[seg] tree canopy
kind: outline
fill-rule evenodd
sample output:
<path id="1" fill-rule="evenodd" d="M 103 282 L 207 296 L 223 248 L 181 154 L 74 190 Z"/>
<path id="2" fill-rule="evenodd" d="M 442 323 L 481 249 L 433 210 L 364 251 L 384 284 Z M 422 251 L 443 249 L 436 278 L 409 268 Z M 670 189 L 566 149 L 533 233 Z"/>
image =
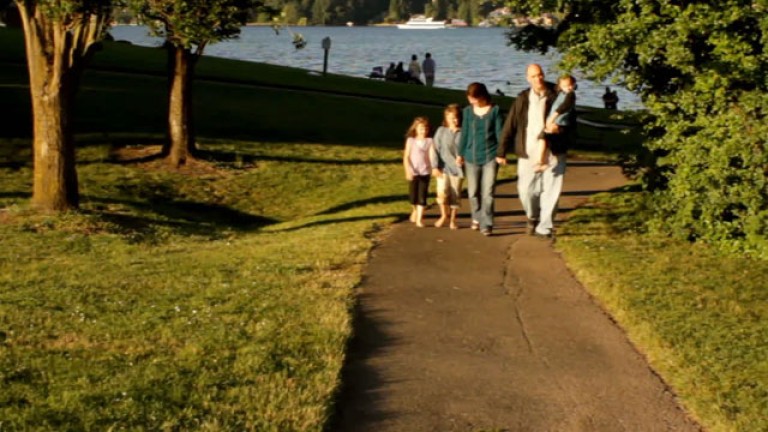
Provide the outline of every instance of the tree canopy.
<path id="1" fill-rule="evenodd" d="M 565 70 L 579 70 L 592 79 L 613 79 L 639 94 L 653 117 L 647 146 L 659 157 L 650 172 L 665 174 L 646 183 L 659 189 L 653 194 L 655 213 L 650 225 L 688 239 L 710 241 L 728 249 L 748 250 L 768 258 L 768 154 L 765 149 L 768 129 L 768 0 L 618 0 L 549 0 L 539 1 L 509 0 L 513 13 L 528 15 L 549 11 L 560 15 L 563 21 L 555 29 L 531 26 L 510 34 L 510 42 L 520 49 L 544 51 L 553 47 L 563 54 L 561 65 Z"/>
<path id="2" fill-rule="evenodd" d="M 145 24 L 149 26 L 153 32 L 175 46 L 191 49 L 201 49 L 207 44 L 229 39 L 238 35 L 242 26 L 247 20 L 250 8 L 254 6 L 254 0 L 129 0 L 132 5 Z"/>

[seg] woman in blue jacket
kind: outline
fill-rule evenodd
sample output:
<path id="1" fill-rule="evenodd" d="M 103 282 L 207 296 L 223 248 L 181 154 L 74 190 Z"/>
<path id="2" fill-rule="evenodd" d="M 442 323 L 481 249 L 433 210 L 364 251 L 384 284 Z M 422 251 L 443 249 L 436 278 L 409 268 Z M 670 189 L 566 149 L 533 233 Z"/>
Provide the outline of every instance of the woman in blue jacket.
<path id="1" fill-rule="evenodd" d="M 481 83 L 474 82 L 469 85 L 466 92 L 469 105 L 463 109 L 463 121 L 461 137 L 459 143 L 457 163 L 464 166 L 472 217 L 472 229 L 479 230 L 488 237 L 492 234 L 493 226 L 494 196 L 496 176 L 501 158 L 496 158 L 503 125 L 503 120 L 498 106 L 491 103 L 491 98 L 485 85 Z"/>

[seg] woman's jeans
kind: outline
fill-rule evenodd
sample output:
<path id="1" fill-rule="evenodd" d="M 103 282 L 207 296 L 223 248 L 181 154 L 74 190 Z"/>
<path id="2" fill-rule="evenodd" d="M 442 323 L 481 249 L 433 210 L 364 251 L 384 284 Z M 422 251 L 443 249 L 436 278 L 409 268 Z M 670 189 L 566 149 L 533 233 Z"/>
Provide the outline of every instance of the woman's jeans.
<path id="1" fill-rule="evenodd" d="M 469 163 L 465 163 L 465 175 L 467 179 L 468 194 L 471 210 L 472 220 L 478 222 L 481 229 L 493 228 L 494 197 L 495 185 L 498 168 L 498 163 L 494 159 L 484 164 L 480 165 Z"/>

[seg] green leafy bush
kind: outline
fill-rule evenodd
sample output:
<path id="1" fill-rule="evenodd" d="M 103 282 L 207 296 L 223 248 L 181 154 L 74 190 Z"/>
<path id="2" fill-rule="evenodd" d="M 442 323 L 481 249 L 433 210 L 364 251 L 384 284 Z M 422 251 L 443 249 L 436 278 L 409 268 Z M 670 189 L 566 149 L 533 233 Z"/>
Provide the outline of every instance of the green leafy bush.
<path id="1" fill-rule="evenodd" d="M 646 175 L 645 183 L 654 193 L 655 206 L 648 216 L 651 227 L 682 238 L 713 243 L 728 251 L 743 251 L 768 259 L 768 188 L 767 184 L 768 158 L 766 154 L 768 101 L 768 5 L 765 1 L 743 0 L 670 1 L 666 0 L 543 0 L 507 0 L 514 13 L 531 14 L 554 10 L 561 23 L 553 28 L 528 28 L 510 34 L 510 43 L 519 48 L 546 52 L 552 45 L 563 53 L 562 67 L 567 70 L 579 70 L 591 79 L 611 79 L 640 94 L 653 119 L 649 124 L 648 152 L 640 152 L 632 161 L 647 164 L 637 172 Z"/>

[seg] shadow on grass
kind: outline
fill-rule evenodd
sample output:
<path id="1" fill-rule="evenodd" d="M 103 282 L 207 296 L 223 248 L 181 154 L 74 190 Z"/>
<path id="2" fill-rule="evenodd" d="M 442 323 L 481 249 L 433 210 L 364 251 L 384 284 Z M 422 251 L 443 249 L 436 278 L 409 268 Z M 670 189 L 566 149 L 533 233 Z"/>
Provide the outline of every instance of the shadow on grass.
<path id="1" fill-rule="evenodd" d="M 107 163 L 110 163 L 120 165 L 128 165 L 145 163 L 152 162 L 158 160 L 163 159 L 166 155 L 161 152 L 157 152 L 159 153 L 155 153 L 139 157 L 127 159 L 122 159 L 110 158 Z"/>
<path id="2" fill-rule="evenodd" d="M 153 206 L 153 210 L 166 216 L 194 222 L 207 222 L 232 228 L 244 230 L 250 230 L 258 228 L 278 222 L 277 220 L 247 213 L 224 206 L 213 204 L 188 201 L 174 201 L 158 206 Z"/>
<path id="3" fill-rule="evenodd" d="M 94 198 L 89 200 L 93 203 L 124 205 L 149 214 L 146 216 L 118 214 L 107 211 L 100 211 L 104 218 L 130 230 L 143 230 L 150 229 L 152 225 L 166 226 L 187 234 L 208 235 L 215 235 L 217 229 L 228 229 L 240 231 L 252 231 L 279 222 L 273 219 L 247 213 L 224 206 L 215 204 L 186 201 L 163 201 L 157 200 L 148 203 L 126 200 Z"/>
<path id="4" fill-rule="evenodd" d="M 382 159 L 372 159 L 368 160 L 358 159 L 325 159 L 294 157 L 265 155 L 254 155 L 247 152 L 228 152 L 213 150 L 200 150 L 196 152 L 196 157 L 209 161 L 233 163 L 236 162 L 246 164 L 251 164 L 260 160 L 266 161 L 289 162 L 311 163 L 335 165 L 365 165 L 388 164 L 397 163 L 401 162 L 402 158 Z"/>
<path id="5" fill-rule="evenodd" d="M 0 199 L 7 198 L 22 198 L 31 199 L 32 195 L 31 193 L 15 192 L 0 192 Z"/>
<path id="6" fill-rule="evenodd" d="M 569 160 L 567 163 L 568 166 L 589 167 L 597 167 L 614 166 L 618 164 L 614 162 L 585 161 L 574 160 Z M 566 180 L 567 178 L 567 171 L 566 173 Z"/>
<path id="7" fill-rule="evenodd" d="M 367 205 L 376 204 L 386 204 L 394 202 L 406 202 L 408 198 L 404 195 L 390 195 L 388 196 L 384 196 L 374 197 L 362 200 L 354 201 L 336 206 L 317 213 L 317 215 L 324 215 L 336 213 Z"/>
<path id="8" fill-rule="evenodd" d="M 603 199 L 596 200 L 581 206 L 569 216 L 568 221 L 569 228 L 567 235 L 576 236 L 606 234 L 619 234 L 627 232 L 646 232 L 644 215 L 649 211 L 646 207 L 640 194 L 644 193 L 640 184 L 633 184 L 614 189 Z"/>
<path id="9" fill-rule="evenodd" d="M 32 166 L 32 160 L 11 160 L 7 161 L 0 162 L 0 169 L 9 169 L 15 171 L 20 170 L 25 167 Z"/>

